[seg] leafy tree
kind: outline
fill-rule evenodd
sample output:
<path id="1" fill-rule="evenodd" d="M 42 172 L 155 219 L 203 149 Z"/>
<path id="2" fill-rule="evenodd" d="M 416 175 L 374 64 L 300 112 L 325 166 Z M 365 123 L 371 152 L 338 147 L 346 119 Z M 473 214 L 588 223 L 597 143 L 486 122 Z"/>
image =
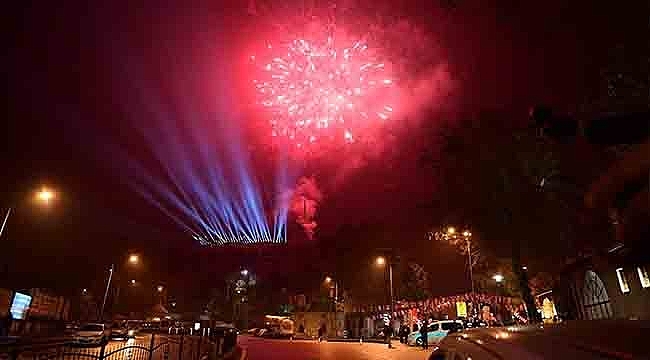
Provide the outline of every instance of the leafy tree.
<path id="1" fill-rule="evenodd" d="M 520 297 L 521 295 L 517 278 L 512 269 L 512 260 L 508 258 L 494 258 L 481 264 L 480 266 L 475 269 L 474 276 L 475 286 L 478 292 L 484 292 L 503 296 Z M 493 276 L 498 275 L 504 276 L 502 282 L 497 283 Z"/>
<path id="2" fill-rule="evenodd" d="M 576 247 L 570 242 L 578 237 L 579 212 L 575 210 L 581 208 L 584 183 L 580 185 L 581 181 L 577 157 L 570 155 L 576 150 L 570 145 L 551 141 L 538 135 L 533 126 L 517 127 L 507 114 L 484 112 L 475 120 L 466 120 L 444 126 L 438 134 L 442 148 L 440 153 L 433 152 L 428 156 L 440 174 L 441 205 L 452 212 L 453 216 L 471 220 L 472 228 L 479 229 L 480 243 L 485 247 L 491 247 L 498 255 L 512 259 L 512 273 L 524 299 L 531 306 L 533 302 L 528 285 L 527 275 L 522 270 L 522 258 L 534 258 L 553 255 L 556 248 Z"/>

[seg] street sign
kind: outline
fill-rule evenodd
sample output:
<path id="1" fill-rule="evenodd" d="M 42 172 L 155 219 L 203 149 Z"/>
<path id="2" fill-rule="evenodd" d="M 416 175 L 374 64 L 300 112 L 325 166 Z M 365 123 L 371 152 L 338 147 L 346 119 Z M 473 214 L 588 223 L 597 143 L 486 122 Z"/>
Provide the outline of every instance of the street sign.
<path id="1" fill-rule="evenodd" d="M 457 314 L 458 317 L 467 317 L 467 303 L 463 301 L 461 302 L 456 302 L 456 306 Z"/>

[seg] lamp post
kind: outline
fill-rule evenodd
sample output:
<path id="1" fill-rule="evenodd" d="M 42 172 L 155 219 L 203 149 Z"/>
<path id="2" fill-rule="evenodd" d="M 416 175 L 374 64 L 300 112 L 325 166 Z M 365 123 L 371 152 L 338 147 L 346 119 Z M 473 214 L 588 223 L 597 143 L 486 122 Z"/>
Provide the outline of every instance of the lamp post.
<path id="1" fill-rule="evenodd" d="M 111 266 L 109 270 L 109 274 L 105 291 L 100 312 L 100 321 L 104 322 L 103 321 L 104 311 L 108 294 L 113 275 L 114 271 L 114 264 L 111 264 Z"/>
<path id="2" fill-rule="evenodd" d="M 336 336 L 338 336 L 338 324 L 336 316 L 338 311 L 338 287 L 339 289 L 338 281 L 329 276 L 326 276 L 324 280 L 325 283 L 329 285 L 328 290 L 328 298 L 329 296 L 329 292 L 331 288 L 331 285 L 333 285 L 334 291 L 334 299 L 333 303 L 334 307 L 334 331 Z M 330 308 L 331 310 L 331 304 L 329 304 L 328 308 L 328 312 Z"/>
<path id="3" fill-rule="evenodd" d="M 109 270 L 109 274 L 107 279 L 107 283 L 104 295 L 100 312 L 100 321 L 104 321 L 104 312 L 107 299 L 113 276 L 115 271 L 115 264 L 111 264 L 111 266 Z M 136 254 L 131 254 L 128 258 L 128 263 L 132 265 L 137 265 L 140 260 L 139 256 Z M 134 286 L 136 281 L 133 279 L 129 282 Z"/>
<path id="4" fill-rule="evenodd" d="M 437 232 L 433 233 L 433 237 L 437 240 L 442 241 L 447 241 L 453 244 L 462 246 L 463 251 L 467 252 L 469 277 L 470 277 L 471 293 L 473 294 L 475 290 L 473 278 L 473 271 L 474 261 L 472 253 L 473 249 L 471 240 L 472 234 L 469 230 L 465 230 L 459 235 L 454 227 L 451 226 L 441 232 Z M 431 237 L 431 233 L 429 233 L 429 237 Z"/>
<path id="5" fill-rule="evenodd" d="M 329 284 L 333 283 L 335 292 L 334 293 L 334 300 L 335 306 L 338 302 L 338 281 L 333 280 L 330 276 L 328 276 L 325 278 L 325 282 Z"/>
<path id="6" fill-rule="evenodd" d="M 393 316 L 394 311 L 393 278 L 393 264 L 383 256 L 378 256 L 375 261 L 377 265 L 382 267 L 387 265 L 388 268 L 389 282 L 390 310 L 389 319 L 389 326 L 392 330 Z M 388 348 L 392 348 L 391 340 L 391 336 L 388 336 Z"/>
<path id="7" fill-rule="evenodd" d="M 56 193 L 46 187 L 42 187 L 40 190 L 35 193 L 35 199 L 37 202 L 46 206 L 49 205 L 50 201 L 56 197 Z M 8 220 L 13 210 L 14 209 L 10 206 L 7 210 L 0 228 L 0 238 L 1 238 L 5 228 Z"/>

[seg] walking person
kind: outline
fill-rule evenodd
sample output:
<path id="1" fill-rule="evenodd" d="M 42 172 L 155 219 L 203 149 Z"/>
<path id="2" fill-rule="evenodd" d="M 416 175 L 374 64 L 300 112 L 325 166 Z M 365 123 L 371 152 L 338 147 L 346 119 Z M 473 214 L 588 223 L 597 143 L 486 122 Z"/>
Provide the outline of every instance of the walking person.
<path id="1" fill-rule="evenodd" d="M 384 330 L 384 332 L 385 340 L 387 344 L 389 349 L 392 348 L 393 348 L 391 342 L 391 338 L 393 334 L 393 330 L 392 326 L 386 326 Z"/>
<path id="2" fill-rule="evenodd" d="M 318 330 L 319 342 L 323 342 L 322 341 L 326 336 L 327 332 L 325 324 L 321 324 L 321 325 Z"/>
<path id="3" fill-rule="evenodd" d="M 420 335 L 422 342 L 422 346 L 423 350 L 428 350 L 428 328 L 429 328 L 427 319 L 425 320 L 421 327 L 419 331 L 421 336 Z"/>

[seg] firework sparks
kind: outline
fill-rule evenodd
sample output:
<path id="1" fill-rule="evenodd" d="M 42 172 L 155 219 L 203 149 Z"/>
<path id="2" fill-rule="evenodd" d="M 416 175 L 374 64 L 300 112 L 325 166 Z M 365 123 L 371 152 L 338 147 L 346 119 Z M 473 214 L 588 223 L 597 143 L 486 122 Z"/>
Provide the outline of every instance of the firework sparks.
<path id="1" fill-rule="evenodd" d="M 393 86 L 394 82 L 389 73 L 386 64 L 378 60 L 365 42 L 359 40 L 347 42 L 335 40 L 333 36 L 329 36 L 323 41 L 316 41 L 300 38 L 277 46 L 267 45 L 268 57 L 251 56 L 251 60 L 257 68 L 260 75 L 253 81 L 257 95 L 257 103 L 269 111 L 270 136 L 289 140 L 298 148 L 304 148 L 327 141 L 341 141 L 345 143 L 353 143 L 361 137 L 364 129 L 373 126 L 375 122 L 384 122 L 390 119 L 394 108 L 385 102 L 387 90 Z"/>

